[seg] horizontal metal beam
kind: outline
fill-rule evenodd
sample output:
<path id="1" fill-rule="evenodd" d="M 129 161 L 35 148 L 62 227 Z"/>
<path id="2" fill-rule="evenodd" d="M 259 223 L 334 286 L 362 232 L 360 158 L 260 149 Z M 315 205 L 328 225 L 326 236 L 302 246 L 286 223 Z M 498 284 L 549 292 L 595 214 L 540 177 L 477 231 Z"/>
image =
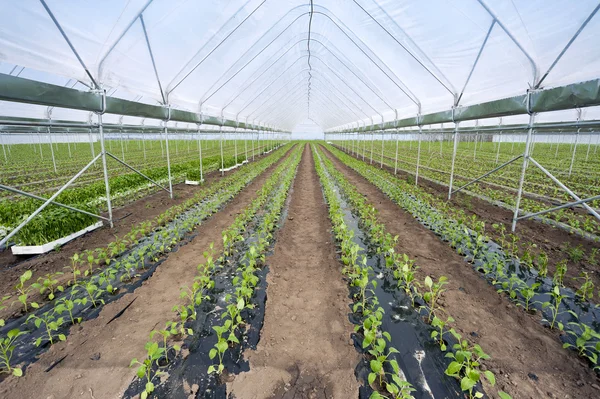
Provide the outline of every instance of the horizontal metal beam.
<path id="1" fill-rule="evenodd" d="M 172 121 L 244 128 L 255 130 L 262 130 L 273 131 L 270 127 L 263 126 L 247 125 L 242 122 L 203 115 L 193 112 L 175 109 L 171 109 L 169 119 L 169 111 L 167 107 L 142 103 L 113 97 L 106 97 L 106 110 L 102 106 L 102 94 L 98 92 L 84 91 L 4 74 L 0 74 L 0 100 L 7 101 L 65 108 L 100 113 L 104 112 L 113 114 Z"/>
<path id="2" fill-rule="evenodd" d="M 373 130 L 383 130 L 422 125 L 457 122 L 507 116 L 528 114 L 527 103 L 527 94 L 486 102 L 469 106 L 455 108 L 454 113 L 450 110 L 422 115 L 418 121 L 417 116 L 373 125 Z M 531 112 L 537 113 L 580 108 L 600 105 L 600 78 L 584 82 L 571 84 L 550 89 L 531 91 Z M 341 132 L 358 132 L 358 128 L 339 130 Z"/>

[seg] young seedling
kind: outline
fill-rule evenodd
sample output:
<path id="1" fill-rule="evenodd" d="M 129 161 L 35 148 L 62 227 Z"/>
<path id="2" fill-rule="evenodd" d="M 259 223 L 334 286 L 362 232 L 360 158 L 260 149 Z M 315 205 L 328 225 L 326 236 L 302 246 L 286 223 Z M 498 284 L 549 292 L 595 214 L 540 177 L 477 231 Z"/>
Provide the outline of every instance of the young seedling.
<path id="1" fill-rule="evenodd" d="M 563 343 L 563 348 L 573 347 L 577 350 L 579 355 L 588 359 L 592 364 L 595 370 L 599 368 L 598 364 L 598 355 L 600 352 L 600 335 L 592 328 L 583 323 L 568 322 L 568 324 L 579 329 L 579 334 L 573 329 L 567 331 L 567 333 L 575 337 L 576 341 L 575 345 L 568 343 Z"/>
<path id="2" fill-rule="evenodd" d="M 559 261 L 556 266 L 556 269 L 554 274 L 553 281 L 554 285 L 561 286 L 559 287 L 564 287 L 563 282 L 564 276 L 566 275 L 567 269 L 567 260 L 566 259 Z"/>
<path id="3" fill-rule="evenodd" d="M 576 294 L 580 297 L 582 301 L 590 300 L 594 294 L 594 284 L 586 271 L 582 271 L 579 277 L 574 278 L 574 280 L 582 280 L 582 284 L 576 292 Z"/>
<path id="4" fill-rule="evenodd" d="M 484 397 L 483 393 L 475 391 L 475 386 L 481 379 L 481 373 L 479 369 L 482 360 L 489 359 L 489 355 L 485 354 L 480 346 L 477 344 L 470 346 L 466 340 L 461 340 L 460 334 L 454 333 L 455 337 L 460 341 L 453 346 L 453 352 L 447 353 L 446 357 L 451 358 L 452 362 L 448 366 L 445 372 L 446 375 L 454 377 L 460 380 L 461 390 L 468 393 L 470 399 Z M 495 376 L 491 371 L 487 370 L 482 373 L 493 387 L 495 384 Z"/>
<path id="5" fill-rule="evenodd" d="M 65 312 L 67 312 L 69 316 L 69 319 L 72 325 L 76 324 L 81 322 L 82 317 L 75 318 L 73 315 L 73 311 L 75 306 L 75 301 L 72 299 L 73 291 L 71 291 L 71 296 L 68 298 L 64 297 L 58 300 L 58 302 L 54 309 L 57 314 L 62 314 Z"/>
<path id="6" fill-rule="evenodd" d="M 539 277 L 546 277 L 548 273 L 548 256 L 544 251 L 540 251 L 538 255 L 537 260 L 538 273 Z"/>
<path id="7" fill-rule="evenodd" d="M 220 375 L 224 370 L 223 358 L 224 354 L 228 348 L 228 344 L 226 339 L 222 336 L 229 330 L 230 326 L 231 320 L 228 319 L 223 326 L 212 326 L 217 335 L 217 342 L 214 346 L 209 352 L 209 358 L 213 359 L 218 356 L 219 363 L 216 368 L 214 365 L 209 366 L 208 371 L 209 374 L 214 373 Z"/>
<path id="8" fill-rule="evenodd" d="M 540 287 L 541 283 L 535 283 L 530 286 L 526 284 L 519 290 L 524 299 L 524 303 L 518 303 L 517 306 L 524 306 L 525 311 L 529 312 L 532 310 L 531 306 L 531 302 L 535 295 L 538 288 Z"/>
<path id="9" fill-rule="evenodd" d="M 18 337 L 27 333 L 18 329 L 10 330 L 4 338 L 0 338 L 0 373 L 11 373 L 19 378 L 23 373 L 21 368 L 11 366 L 11 361 L 13 352 L 16 347 L 15 342 Z"/>
<path id="10" fill-rule="evenodd" d="M 169 362 L 168 353 L 168 349 L 167 340 L 172 336 L 171 329 L 172 328 L 168 328 L 170 324 L 167 324 L 167 328 L 166 328 L 162 330 L 155 330 L 151 331 L 150 335 L 150 339 L 154 339 L 154 336 L 157 334 L 161 335 L 163 344 L 163 354 L 164 352 L 166 362 Z M 176 351 L 180 351 L 180 347 L 178 345 L 174 345 L 174 347 L 173 347 Z"/>
<path id="11" fill-rule="evenodd" d="M 17 295 L 18 300 L 23 306 L 23 311 L 26 313 L 28 310 L 28 296 L 32 286 L 25 287 L 25 283 L 32 278 L 32 270 L 28 270 L 20 276 L 18 285 L 15 287 L 17 291 L 18 297 Z M 35 302 L 31 302 L 30 305 L 34 308 L 39 308 L 39 305 Z"/>
<path id="12" fill-rule="evenodd" d="M 430 323 L 438 310 L 438 305 L 437 303 L 442 293 L 446 291 L 443 287 L 447 284 L 447 277 L 441 276 L 435 284 L 430 276 L 426 276 L 425 279 L 424 284 L 428 291 L 423 293 L 423 298 L 427 304 L 429 308 L 428 322 Z"/>
<path id="13" fill-rule="evenodd" d="M 157 342 L 148 342 L 145 346 L 147 353 L 146 358 L 141 362 L 134 358 L 130 363 L 129 367 L 133 367 L 134 365 L 138 365 L 138 368 L 136 372 L 138 378 L 141 379 L 146 378 L 145 390 L 141 393 L 140 398 L 143 399 L 147 399 L 150 394 L 154 391 L 155 387 L 152 381 L 154 378 L 163 374 L 158 368 L 154 369 L 154 364 L 158 365 L 158 361 L 162 356 L 164 349 L 160 348 Z"/>
<path id="14" fill-rule="evenodd" d="M 55 331 L 56 333 L 64 322 L 64 318 L 60 317 L 56 318 L 54 310 L 43 313 L 40 317 L 39 315 L 32 314 L 27 318 L 27 322 L 34 319 L 34 324 L 37 329 L 43 324 L 47 334 L 50 344 L 54 344 Z M 58 334 L 58 338 L 61 342 L 66 340 L 65 334 Z M 40 346 L 43 338 L 39 337 L 35 341 L 36 346 Z"/>
<path id="15" fill-rule="evenodd" d="M 561 295 L 559 286 L 555 285 L 551 293 L 551 301 L 549 301 L 542 303 L 542 309 L 548 309 L 551 316 L 551 320 L 543 319 L 545 321 L 549 323 L 550 329 L 553 329 L 556 323 L 557 316 L 562 313 L 559 309 L 563 299 L 567 296 Z M 562 332 L 564 326 L 561 322 L 557 322 L 558 326 Z M 576 314 L 571 311 L 567 311 L 576 316 L 577 318 Z"/>
<path id="16" fill-rule="evenodd" d="M 446 329 L 447 325 L 456 321 L 449 315 L 445 321 L 435 315 L 431 323 L 432 326 L 438 330 L 431 331 L 431 338 L 435 339 L 439 343 L 441 351 L 446 351 L 447 347 L 443 337 L 444 333 L 455 331 L 452 329 Z"/>
<path id="17" fill-rule="evenodd" d="M 65 269 L 69 269 L 73 276 L 73 281 L 72 279 L 71 285 L 73 285 L 77 284 L 77 276 L 81 275 L 81 271 L 79 269 L 81 262 L 79 255 L 79 254 L 76 253 L 70 258 L 71 262 L 71 266 L 66 266 Z"/>
<path id="18" fill-rule="evenodd" d="M 510 277 L 508 281 L 501 282 L 502 287 L 496 291 L 500 292 L 508 292 L 510 299 L 516 299 L 517 293 L 523 285 L 526 285 L 517 275 L 513 273 Z"/>
<path id="19" fill-rule="evenodd" d="M 58 272 L 53 274 L 49 273 L 42 277 L 38 278 L 37 283 L 32 284 L 32 287 L 38 289 L 41 295 L 48 291 L 48 299 L 52 301 L 55 297 L 55 291 L 63 292 L 64 290 L 63 286 L 58 285 L 59 280 L 55 277 L 63 274 L 62 272 Z"/>

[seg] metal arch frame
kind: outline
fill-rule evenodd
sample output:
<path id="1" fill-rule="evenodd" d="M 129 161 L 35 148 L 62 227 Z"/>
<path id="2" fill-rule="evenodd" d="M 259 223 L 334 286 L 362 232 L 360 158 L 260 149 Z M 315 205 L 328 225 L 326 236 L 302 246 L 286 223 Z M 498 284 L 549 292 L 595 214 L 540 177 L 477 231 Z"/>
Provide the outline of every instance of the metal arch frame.
<path id="1" fill-rule="evenodd" d="M 444 75 L 430 58 L 426 54 L 412 39 L 388 14 L 379 3 L 375 2 L 379 9 L 385 15 L 395 24 L 398 29 L 400 29 L 411 42 L 435 69 L 437 74 L 441 75 L 445 83 L 441 81 L 436 74 L 432 72 L 429 68 L 410 51 L 387 29 L 377 19 L 355 0 L 352 1 L 385 32 L 415 60 L 451 94 L 456 97 L 456 90 L 450 80 Z"/>
<path id="2" fill-rule="evenodd" d="M 416 104 L 419 105 L 418 98 L 416 101 L 414 95 L 390 69 L 377 56 L 377 60 L 384 65 L 389 71 L 404 87 L 400 87 L 400 85 L 376 62 L 372 58 L 374 55 L 369 56 L 361 46 L 359 46 L 353 38 L 349 36 L 347 32 L 339 26 L 340 25 L 327 14 L 319 11 L 314 11 L 309 14 L 321 14 L 330 20 L 346 37 L 374 63 L 396 86 Z M 278 38 L 294 23 L 308 13 L 303 13 L 295 18 L 292 22 L 269 43 L 262 49 L 249 61 L 239 70 L 225 82 L 216 90 L 207 97 L 202 100 L 204 102 L 213 95 L 232 79 Z M 278 24 L 276 23 L 263 34 L 259 39 L 254 42 L 248 51 L 247 51 L 235 61 L 229 69 L 216 80 L 217 82 L 224 78 L 229 71 L 256 45 Z M 304 6 L 298 6 L 289 11 L 284 17 L 297 9 L 298 9 Z M 330 12 L 326 7 L 319 7 L 329 12 Z M 358 38 L 362 45 L 368 47 Z M 213 85 L 207 92 L 208 93 L 212 89 Z"/>
<path id="3" fill-rule="evenodd" d="M 577 38 L 583 30 L 600 9 L 600 2 L 594 9 L 590 15 L 585 20 L 577 31 L 571 38 L 553 62 L 548 69 L 535 85 L 535 88 L 538 89 L 542 83 L 555 66 Z"/>
<path id="4" fill-rule="evenodd" d="M 358 76 L 354 70 L 353 70 L 330 49 L 325 44 L 320 41 L 316 39 L 310 39 L 320 44 L 324 48 L 331 54 L 346 68 L 355 76 L 370 90 L 383 102 L 388 106 L 391 107 L 387 101 L 388 100 L 383 99 L 379 93 L 378 94 L 379 88 L 374 89 L 359 76 Z M 273 66 L 278 61 L 286 54 L 298 44 L 308 39 L 303 39 L 296 42 L 277 59 L 269 68 Z M 330 69 L 331 69 L 325 62 L 315 55 L 314 57 L 318 59 Z M 294 64 L 300 59 L 306 57 L 306 55 L 303 55 L 296 60 L 293 64 Z M 239 111 L 241 112 L 246 106 Z M 353 66 L 355 67 L 353 63 L 350 61 Z M 261 75 L 265 73 L 266 69 Z M 268 85 L 270 85 L 274 82 L 272 82 Z M 288 69 L 292 67 L 290 66 Z"/>

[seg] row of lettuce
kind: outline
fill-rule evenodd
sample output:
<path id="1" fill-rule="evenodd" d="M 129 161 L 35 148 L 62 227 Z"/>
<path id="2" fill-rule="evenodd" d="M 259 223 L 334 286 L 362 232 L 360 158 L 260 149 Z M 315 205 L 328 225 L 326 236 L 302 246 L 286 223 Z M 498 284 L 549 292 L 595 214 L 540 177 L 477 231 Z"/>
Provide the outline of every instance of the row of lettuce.
<path id="1" fill-rule="evenodd" d="M 81 230 L 97 222 L 95 217 L 54 205 L 50 205 L 19 231 L 13 241 L 18 245 L 42 245 Z M 60 203 L 74 207 L 91 213 L 98 214 L 104 210 L 106 206 L 104 200 L 106 194 L 104 180 L 98 179 L 90 183 L 65 190 L 55 200 Z M 112 177 L 108 180 L 114 205 L 125 203 L 150 189 L 156 189 L 153 184 L 139 174 L 131 172 Z M 29 198 L 21 200 L 0 200 L 0 238 L 6 235 L 24 220 L 41 205 L 41 201 Z M 171 168 L 172 181 L 179 182 L 186 180 L 200 181 L 200 163 L 199 158 L 181 163 L 172 163 Z M 216 149 L 205 155 L 202 160 L 202 169 L 205 174 L 221 168 L 221 156 Z M 140 170 L 149 178 L 164 185 L 168 184 L 168 167 L 164 165 Z M 223 164 L 225 168 L 236 165 L 237 160 L 233 148 L 229 148 L 223 159 Z"/>

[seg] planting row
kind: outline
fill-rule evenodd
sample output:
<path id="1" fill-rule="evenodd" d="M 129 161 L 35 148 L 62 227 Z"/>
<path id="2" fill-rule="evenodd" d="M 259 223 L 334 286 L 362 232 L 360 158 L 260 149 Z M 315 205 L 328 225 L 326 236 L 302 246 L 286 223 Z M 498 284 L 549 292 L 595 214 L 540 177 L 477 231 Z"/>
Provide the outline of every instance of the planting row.
<path id="1" fill-rule="evenodd" d="M 537 143 L 533 156 L 570 188 L 584 198 L 600 194 L 597 188 L 600 181 L 598 173 L 598 157 L 592 156 L 589 160 L 576 163 L 571 174 L 567 173 L 571 156 L 555 160 L 554 153 L 547 144 Z M 468 148 L 469 143 L 462 143 L 456 155 L 453 187 L 457 188 L 494 169 L 523 151 L 523 143 L 517 143 L 517 149 L 511 152 L 509 157 L 505 152 L 499 159 L 497 150 L 492 147 L 502 145 L 497 143 L 478 143 L 477 158 L 473 159 L 474 149 Z M 550 208 L 554 204 L 572 202 L 574 199 L 556 185 L 536 167 L 530 165 L 527 172 L 524 187 L 524 194 L 520 207 L 526 212 L 537 212 Z M 475 194 L 491 202 L 498 202 L 509 208 L 514 208 L 522 161 L 518 161 L 466 188 L 466 192 Z M 411 149 L 404 143 L 396 148 L 394 142 L 375 143 L 375 155 L 366 150 L 366 158 L 410 174 L 415 172 L 417 156 L 417 144 L 411 142 Z M 425 152 L 425 143 L 420 159 L 419 175 L 436 183 L 447 186 L 449 181 L 453 147 L 449 142 L 440 142 L 440 151 Z M 580 207 L 575 210 L 564 209 L 544 215 L 541 220 L 549 218 L 581 231 L 596 234 L 600 233 L 600 222 L 591 215 L 586 214 Z M 591 201 L 590 205 L 595 208 L 600 208 L 600 201 Z M 365 155 L 365 148 L 359 149 L 355 148 L 356 152 Z M 347 151 L 351 152 L 353 147 L 346 147 Z M 399 156 L 396 164 L 396 152 Z M 503 145 L 508 147 L 509 143 Z"/>
<path id="2" fill-rule="evenodd" d="M 167 321 L 163 329 L 153 330 L 145 347 L 146 357 L 140 360 L 132 359 L 131 366 L 137 367 L 138 380 L 134 381 L 125 396 L 141 394 L 142 399 L 155 392 L 158 397 L 182 394 L 184 380 L 188 386 L 198 384 L 198 392 L 218 392 L 224 390 L 220 376 L 226 373 L 234 373 L 240 370 L 241 354 L 244 348 L 255 348 L 264 312 L 266 277 L 265 255 L 273 243 L 273 231 L 277 228 L 301 155 L 301 149 L 297 148 L 273 173 L 258 192 L 255 198 L 222 234 L 223 252 L 217 257 L 212 243 L 204 254 L 205 262 L 197 266 L 197 275 L 189 285 L 181 287 L 181 303 L 174 306 L 175 320 Z M 185 356 L 180 352 L 181 348 L 189 349 Z M 160 377 L 168 374 L 169 378 L 159 382 Z"/>
<path id="3" fill-rule="evenodd" d="M 15 293 L 4 297 L 2 301 L 14 308 L 21 305 L 21 312 L 15 318 L 0 321 L 0 372 L 11 372 L 18 375 L 22 372 L 15 365 L 30 363 L 43 349 L 57 340 L 63 340 L 70 326 L 90 317 L 95 317 L 104 303 L 115 300 L 126 292 L 133 290 L 153 273 L 156 268 L 175 247 L 184 245 L 192 239 L 194 228 L 230 200 L 248 184 L 284 155 L 283 149 L 235 173 L 228 176 L 201 191 L 193 198 L 178 206 L 173 207 L 153 220 L 134 226 L 130 232 L 106 246 L 74 255 L 71 259 L 71 265 L 65 267 L 68 271 L 66 275 L 60 272 L 41 277 L 33 285 L 29 281 L 32 275 L 30 271 L 25 272 L 15 288 Z M 42 300 L 33 301 L 36 296 Z"/>
<path id="4" fill-rule="evenodd" d="M 532 259 L 524 260 L 513 257 L 510 250 L 495 243 L 485 233 L 485 222 L 475 219 L 471 220 L 471 227 L 459 220 L 453 220 L 432 204 L 427 202 L 428 197 L 417 187 L 395 177 L 390 173 L 359 161 L 337 150 L 331 149 L 338 159 L 371 182 L 396 203 L 411 214 L 424 225 L 464 256 L 482 276 L 495 286 L 499 293 L 504 293 L 526 312 L 541 314 L 542 322 L 551 329 L 558 329 L 567 333 L 560 336 L 565 346 L 575 348 L 580 356 L 588 360 L 591 366 L 598 370 L 598 355 L 600 351 L 600 334 L 598 330 L 600 312 L 597 307 L 588 302 L 594 292 L 594 285 L 585 273 L 581 281 L 581 286 L 575 291 L 565 287 L 566 262 L 559 266 L 552 277 L 547 277 L 547 269 L 538 269 Z"/>
<path id="5" fill-rule="evenodd" d="M 450 326 L 455 321 L 440 304 L 439 299 L 445 288 L 448 278 L 441 276 L 436 283 L 429 275 L 422 282 L 416 281 L 415 272 L 418 267 L 407 255 L 394 253 L 397 238 L 385 232 L 385 227 L 377 220 L 376 211 L 365 199 L 326 158 L 317 153 L 319 160 L 317 169 L 322 181 L 344 266 L 343 271 L 349 282 L 354 301 L 353 310 L 359 347 L 363 351 L 368 362 L 368 383 L 372 389 L 371 398 L 441 397 L 461 397 L 461 390 L 470 397 L 483 397 L 479 383 L 483 376 L 493 385 L 496 381 L 492 372 L 479 370 L 481 361 L 489 358 L 479 345 L 471 345 Z M 452 377 L 460 381 L 460 388 L 454 386 L 451 382 Z M 400 349 L 399 353 L 393 346 L 386 350 L 386 340 Z M 502 398 L 510 397 L 503 392 L 499 392 Z"/>

